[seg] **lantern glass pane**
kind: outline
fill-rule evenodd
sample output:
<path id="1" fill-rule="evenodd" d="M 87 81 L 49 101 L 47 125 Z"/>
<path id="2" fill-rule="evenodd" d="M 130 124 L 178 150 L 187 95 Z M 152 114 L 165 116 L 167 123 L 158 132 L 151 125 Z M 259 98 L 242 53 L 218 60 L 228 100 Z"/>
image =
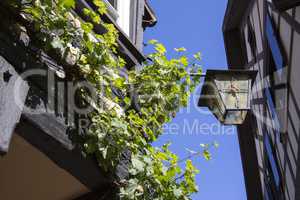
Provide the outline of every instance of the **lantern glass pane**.
<path id="1" fill-rule="evenodd" d="M 248 110 L 250 110 L 250 96 L 252 80 L 256 77 L 256 71 L 252 71 L 234 70 L 230 71 L 222 70 L 208 70 L 202 90 L 198 105 L 201 106 L 207 106 L 213 113 L 220 122 L 227 125 L 235 125 L 242 124 L 246 117 Z"/>
<path id="2" fill-rule="evenodd" d="M 217 87 L 214 81 L 208 81 L 205 86 L 206 88 L 207 86 L 207 93 L 201 97 L 204 99 L 206 99 L 207 105 L 211 111 L 212 112 L 216 115 L 217 118 L 221 120 L 225 118 L 224 117 L 226 110 L 224 102 L 222 100 Z"/>
<path id="3" fill-rule="evenodd" d="M 227 111 L 226 118 L 225 116 L 224 124 L 231 124 L 229 125 L 238 124 L 242 124 L 245 119 L 247 114 L 247 110 L 235 110 L 231 111 Z"/>
<path id="4" fill-rule="evenodd" d="M 235 77 L 230 77 L 227 75 L 218 75 L 215 80 L 218 90 L 223 101 L 226 106 L 226 109 L 249 109 L 249 104 L 248 95 L 250 83 L 249 77 L 245 76 Z"/>

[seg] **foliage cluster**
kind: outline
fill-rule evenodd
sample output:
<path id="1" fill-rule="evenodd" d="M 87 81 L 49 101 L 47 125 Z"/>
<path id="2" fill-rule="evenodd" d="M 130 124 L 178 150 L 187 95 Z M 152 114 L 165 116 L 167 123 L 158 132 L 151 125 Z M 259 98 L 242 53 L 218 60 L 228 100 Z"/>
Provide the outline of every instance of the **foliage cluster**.
<path id="1" fill-rule="evenodd" d="M 189 72 L 201 72 L 197 62 L 200 61 L 200 53 L 195 54 L 193 58 L 188 58 L 185 54 L 185 48 L 174 49 L 179 52 L 178 58 L 167 59 L 165 46 L 154 40 L 148 42 L 154 46 L 155 51 L 148 55 L 149 59 L 142 64 L 142 69 L 138 71 L 130 70 L 125 76 L 120 73 L 126 64 L 124 60 L 117 53 L 118 46 L 117 42 L 118 32 L 112 24 L 106 24 L 100 16 L 106 13 L 106 4 L 101 0 L 93 0 L 96 10 L 83 9 L 84 14 L 90 19 L 84 21 L 73 12 L 76 4 L 75 0 L 11 0 L 11 4 L 28 23 L 33 29 L 36 44 L 45 51 L 54 53 L 60 62 L 64 64 L 74 79 L 81 78 L 89 81 L 96 90 L 96 99 L 91 100 L 95 110 L 88 115 L 94 125 L 85 133 L 82 145 L 86 154 L 95 155 L 101 167 L 110 173 L 114 174 L 122 156 L 127 151 L 131 152 L 128 178 L 120 180 L 116 177 L 114 183 L 119 189 L 119 196 L 125 200 L 145 199 L 162 200 L 185 200 L 190 199 L 191 194 L 197 191 L 195 176 L 198 171 L 189 159 L 185 160 L 185 169 L 180 167 L 182 160 L 169 150 L 169 143 L 160 148 L 155 148 L 151 144 L 162 132 L 162 126 L 173 118 L 180 108 L 187 105 L 189 96 L 199 82 L 199 77 L 190 77 Z M 95 33 L 93 27 L 97 25 L 104 27 L 107 31 L 102 34 Z M 209 146 L 204 146 L 204 152 L 200 151 L 207 160 L 211 157 L 208 151 Z M 89 94 L 82 91 L 82 99 L 89 99 Z M 193 155 L 199 154 L 195 152 L 189 152 Z"/>

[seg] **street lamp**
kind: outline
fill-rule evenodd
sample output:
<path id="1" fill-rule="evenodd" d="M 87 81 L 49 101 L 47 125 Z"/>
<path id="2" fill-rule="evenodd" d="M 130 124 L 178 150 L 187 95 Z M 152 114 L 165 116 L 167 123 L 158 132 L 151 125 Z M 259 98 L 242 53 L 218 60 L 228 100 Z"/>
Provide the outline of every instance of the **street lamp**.
<path id="1" fill-rule="evenodd" d="M 210 110 L 222 124 L 227 125 L 235 125 L 242 124 L 246 117 L 247 113 L 250 109 L 250 104 L 251 88 L 257 73 L 257 71 L 243 70 L 207 70 L 204 83 L 198 104 L 198 106 L 203 107 L 208 107 Z"/>

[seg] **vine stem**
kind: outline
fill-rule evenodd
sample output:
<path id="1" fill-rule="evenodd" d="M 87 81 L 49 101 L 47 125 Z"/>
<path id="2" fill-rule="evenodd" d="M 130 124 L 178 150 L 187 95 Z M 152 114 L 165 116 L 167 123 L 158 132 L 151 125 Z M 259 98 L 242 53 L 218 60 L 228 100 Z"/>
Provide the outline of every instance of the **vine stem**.
<path id="1" fill-rule="evenodd" d="M 185 161 L 193 158 L 194 157 L 199 156 L 204 152 L 196 152 L 198 153 L 193 153 L 186 157 L 181 159 L 181 160 L 178 161 L 178 163 L 180 163 L 185 162 Z"/>

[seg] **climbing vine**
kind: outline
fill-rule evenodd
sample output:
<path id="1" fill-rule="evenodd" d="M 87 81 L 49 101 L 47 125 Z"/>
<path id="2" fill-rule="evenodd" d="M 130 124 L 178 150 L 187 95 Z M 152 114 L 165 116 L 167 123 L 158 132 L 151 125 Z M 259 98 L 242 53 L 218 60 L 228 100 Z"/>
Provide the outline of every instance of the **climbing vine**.
<path id="1" fill-rule="evenodd" d="M 113 176 L 115 186 L 119 189 L 118 196 L 125 200 L 145 199 L 162 200 L 187 200 L 197 189 L 195 181 L 195 176 L 198 171 L 194 166 L 190 158 L 195 155 L 199 155 L 199 152 L 190 152 L 191 156 L 187 159 L 181 160 L 169 150 L 169 143 L 158 149 L 150 144 L 162 134 L 162 128 L 165 123 L 170 122 L 181 107 L 187 106 L 189 96 L 199 82 L 199 77 L 190 77 L 189 72 L 197 73 L 201 71 L 197 63 L 201 60 L 199 52 L 191 58 L 186 57 L 184 48 L 175 49 L 179 56 L 172 59 L 167 59 L 165 47 L 156 40 L 152 40 L 148 43 L 154 46 L 154 51 L 142 65 L 142 69 L 138 71 L 129 70 L 125 75 L 121 73 L 126 63 L 117 53 L 118 46 L 117 42 L 118 32 L 112 24 L 105 23 L 101 17 L 106 11 L 106 4 L 101 0 L 92 0 L 96 9 L 94 10 L 84 8 L 82 11 L 88 20 L 82 20 L 73 10 L 76 4 L 75 0 L 11 0 L 10 4 L 27 23 L 25 25 L 29 34 L 34 38 L 33 43 L 54 57 L 58 62 L 64 66 L 68 78 L 73 81 L 86 80 L 93 85 L 97 98 L 92 98 L 90 94 L 84 90 L 81 91 L 81 99 L 93 106 L 93 111 L 88 114 L 92 124 L 82 137 L 82 145 L 85 154 L 96 156 L 99 166 L 114 175 L 120 162 L 125 153 L 130 151 L 128 170 L 129 174 L 121 179 Z M 204 145 L 202 153 L 206 159 L 211 159 L 208 151 L 209 145 Z M 94 30 L 95 26 L 100 26 L 106 30 L 103 34 L 97 34 Z M 180 167 L 183 160 L 185 164 L 185 169 Z"/>

